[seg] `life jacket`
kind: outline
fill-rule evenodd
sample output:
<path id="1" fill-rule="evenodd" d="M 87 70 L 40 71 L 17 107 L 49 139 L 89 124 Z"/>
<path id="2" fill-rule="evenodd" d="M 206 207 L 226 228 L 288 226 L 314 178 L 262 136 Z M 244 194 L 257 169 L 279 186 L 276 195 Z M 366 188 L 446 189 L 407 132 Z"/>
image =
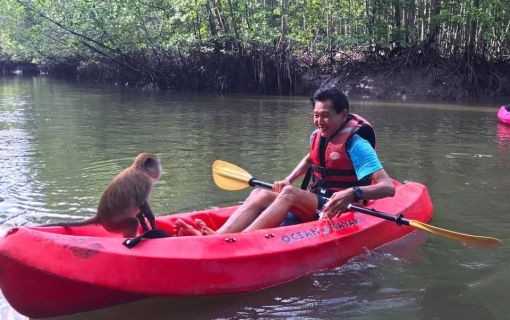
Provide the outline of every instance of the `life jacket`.
<path id="1" fill-rule="evenodd" d="M 371 178 L 367 177 L 361 180 L 357 178 L 354 167 L 345 147 L 349 139 L 356 133 L 368 141 L 375 150 L 375 133 L 369 122 L 358 115 L 354 114 L 349 114 L 346 122 L 330 139 L 326 141 L 326 146 L 321 149 L 320 136 L 319 131 L 314 132 L 310 147 L 310 151 L 312 178 L 312 183 L 309 190 L 322 196 L 329 197 L 335 192 L 355 186 L 371 185 Z"/>

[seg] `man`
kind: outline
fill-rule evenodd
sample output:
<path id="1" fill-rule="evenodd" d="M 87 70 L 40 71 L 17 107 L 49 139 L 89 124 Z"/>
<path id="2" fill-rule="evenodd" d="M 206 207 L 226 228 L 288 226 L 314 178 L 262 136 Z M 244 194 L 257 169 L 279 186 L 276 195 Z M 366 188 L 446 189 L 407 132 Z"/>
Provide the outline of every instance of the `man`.
<path id="1" fill-rule="evenodd" d="M 296 217 L 305 222 L 319 218 L 317 212 L 322 211 L 325 218 L 331 218 L 342 213 L 351 202 L 382 198 L 394 195 L 395 189 L 391 180 L 378 160 L 375 150 L 375 134 L 369 123 L 359 116 L 350 114 L 348 98 L 337 88 L 318 89 L 311 98 L 314 124 L 317 129 L 312 133 L 310 151 L 284 180 L 274 182 L 272 191 L 261 189 L 254 189 L 246 200 L 231 216 L 222 227 L 215 231 L 211 229 L 202 221 L 197 219 L 198 230 L 181 220 L 177 221 L 177 230 L 179 235 L 206 235 L 218 233 L 230 233 L 275 227 L 281 224 L 288 212 L 292 212 Z M 306 173 L 310 169 L 312 173 L 312 182 L 307 191 L 292 186 L 293 182 Z M 329 202 L 324 198 L 329 197 Z"/>

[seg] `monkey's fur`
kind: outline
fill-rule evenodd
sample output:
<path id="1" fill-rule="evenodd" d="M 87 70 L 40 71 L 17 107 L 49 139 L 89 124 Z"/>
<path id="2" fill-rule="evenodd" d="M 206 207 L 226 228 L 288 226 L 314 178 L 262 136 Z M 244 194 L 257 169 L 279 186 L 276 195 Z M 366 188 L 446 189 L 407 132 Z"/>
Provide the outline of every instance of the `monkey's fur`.
<path id="1" fill-rule="evenodd" d="M 125 169 L 114 178 L 107 187 L 102 196 L 99 202 L 96 214 L 92 217 L 83 221 L 55 223 L 43 225 L 44 226 L 84 226 L 92 224 L 100 224 L 109 231 L 117 233 L 121 233 L 126 237 L 134 237 L 138 229 L 138 223 L 140 223 L 144 231 L 149 230 L 144 218 L 148 219 L 152 229 L 155 229 L 155 218 L 149 207 L 148 202 L 154 183 L 159 179 L 162 171 L 160 161 L 153 153 L 141 153 L 134 160 L 131 166 Z"/>

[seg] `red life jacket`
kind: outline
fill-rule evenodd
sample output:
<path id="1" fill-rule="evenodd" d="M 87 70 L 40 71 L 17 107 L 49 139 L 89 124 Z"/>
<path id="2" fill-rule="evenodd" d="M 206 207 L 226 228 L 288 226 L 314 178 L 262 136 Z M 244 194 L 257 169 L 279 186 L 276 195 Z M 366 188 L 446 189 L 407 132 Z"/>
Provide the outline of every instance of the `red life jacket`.
<path id="1" fill-rule="evenodd" d="M 375 148 L 375 133 L 369 122 L 358 115 L 354 114 L 349 114 L 346 122 L 326 143 L 325 150 L 320 150 L 320 135 L 317 131 L 313 135 L 310 150 L 312 177 L 311 191 L 329 197 L 334 192 L 356 186 L 368 185 L 372 182 L 370 177 L 365 178 L 360 181 L 357 177 L 351 160 L 349 157 L 345 146 L 348 140 L 356 133 L 368 141 Z"/>

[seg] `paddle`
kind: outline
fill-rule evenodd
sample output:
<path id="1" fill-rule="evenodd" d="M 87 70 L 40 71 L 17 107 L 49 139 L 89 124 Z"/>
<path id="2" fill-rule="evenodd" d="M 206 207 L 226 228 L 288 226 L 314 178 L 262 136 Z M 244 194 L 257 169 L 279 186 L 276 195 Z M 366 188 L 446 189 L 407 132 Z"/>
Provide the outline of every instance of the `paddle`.
<path id="1" fill-rule="evenodd" d="M 394 222 L 400 225 L 406 225 L 453 240 L 461 242 L 471 246 L 482 247 L 495 247 L 501 245 L 502 241 L 496 238 L 490 237 L 478 236 L 461 233 L 429 225 L 425 223 L 418 221 L 404 218 L 403 215 L 393 215 L 381 212 L 376 210 L 364 208 L 349 204 L 348 209 Z M 249 186 L 255 187 L 257 186 L 270 189 L 272 188 L 272 184 L 261 181 L 254 178 L 245 170 L 233 164 L 220 160 L 215 160 L 212 166 L 213 178 L 217 186 L 225 190 L 229 190 L 233 191 L 243 189 Z"/>

